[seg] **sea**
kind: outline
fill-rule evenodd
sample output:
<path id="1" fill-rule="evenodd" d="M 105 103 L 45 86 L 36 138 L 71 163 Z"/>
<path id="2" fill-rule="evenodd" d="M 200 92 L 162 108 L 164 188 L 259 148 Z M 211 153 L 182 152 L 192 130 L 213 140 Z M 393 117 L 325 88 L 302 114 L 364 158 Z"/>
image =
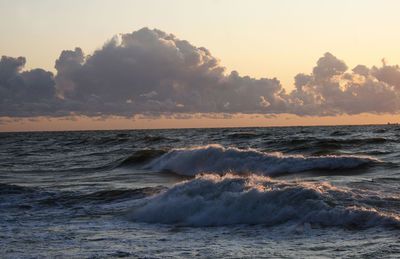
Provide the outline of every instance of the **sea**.
<path id="1" fill-rule="evenodd" d="M 86 131 L 0 133 L 0 258 L 329 258 L 400 258 L 400 125 L 365 125 L 352 126 L 275 127 Z"/>

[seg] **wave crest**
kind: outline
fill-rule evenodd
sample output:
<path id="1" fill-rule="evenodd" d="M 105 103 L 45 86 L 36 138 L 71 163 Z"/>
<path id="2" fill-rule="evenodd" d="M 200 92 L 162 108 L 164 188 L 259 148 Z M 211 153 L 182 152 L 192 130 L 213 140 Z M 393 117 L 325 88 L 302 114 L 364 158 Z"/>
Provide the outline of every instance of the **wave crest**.
<path id="1" fill-rule="evenodd" d="M 147 164 L 144 168 L 160 171 L 169 170 L 179 174 L 192 176 L 206 172 L 209 173 L 217 173 L 222 174 L 228 172 L 250 172 L 264 175 L 268 175 L 280 173 L 292 173 L 320 169 L 349 169 L 358 167 L 369 163 L 380 162 L 377 159 L 365 156 L 319 156 L 307 157 L 300 155 L 295 155 L 287 156 L 280 153 L 266 153 L 251 149 L 243 150 L 231 147 L 226 149 L 220 145 L 208 145 L 199 147 L 179 149 L 175 149 L 159 157 Z"/>
<path id="2" fill-rule="evenodd" d="M 273 180 L 267 177 L 254 175 L 245 178 L 231 175 L 220 176 L 216 175 L 204 175 L 193 180 L 179 184 L 152 199 L 141 207 L 135 209 L 131 215 L 133 220 L 142 222 L 172 224 L 187 226 L 219 226 L 237 224 L 263 224 L 271 226 L 287 223 L 302 224 L 308 223 L 323 226 L 356 227 L 366 227 L 383 226 L 400 227 L 400 218 L 398 214 L 379 211 L 371 207 L 381 204 L 394 205 L 400 201 L 400 197 L 379 197 L 365 193 L 336 188 L 326 183 L 319 184 L 301 183 L 291 183 Z"/>

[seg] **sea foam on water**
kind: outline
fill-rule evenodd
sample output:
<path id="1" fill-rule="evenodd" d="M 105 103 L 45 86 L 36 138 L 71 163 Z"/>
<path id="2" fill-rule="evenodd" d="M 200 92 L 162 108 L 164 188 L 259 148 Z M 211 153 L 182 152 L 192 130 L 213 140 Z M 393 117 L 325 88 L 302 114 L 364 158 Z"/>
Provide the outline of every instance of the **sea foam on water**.
<path id="1" fill-rule="evenodd" d="M 267 177 L 253 175 L 242 177 L 228 174 L 224 176 L 212 175 L 201 175 L 190 181 L 178 184 L 167 191 L 158 195 L 135 209 L 131 214 L 131 218 L 136 221 L 155 223 L 174 224 L 184 226 L 220 226 L 238 224 L 264 224 L 270 226 L 286 223 L 293 224 L 309 224 L 323 226 L 353 227 L 360 228 L 383 226 L 400 227 L 400 218 L 390 213 L 378 212 L 371 206 L 384 203 L 390 206 L 400 202 L 400 198 L 386 197 L 378 197 L 372 194 L 338 188 L 326 183 L 313 184 L 309 183 L 291 183 L 284 181 L 273 180 Z"/>

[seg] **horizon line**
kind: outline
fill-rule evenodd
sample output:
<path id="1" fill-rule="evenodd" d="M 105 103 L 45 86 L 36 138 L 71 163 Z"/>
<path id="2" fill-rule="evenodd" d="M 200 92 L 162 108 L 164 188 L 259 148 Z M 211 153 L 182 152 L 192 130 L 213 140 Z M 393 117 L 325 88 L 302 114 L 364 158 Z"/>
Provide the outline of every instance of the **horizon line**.
<path id="1" fill-rule="evenodd" d="M 301 127 L 338 127 L 361 126 L 395 126 L 400 124 L 396 122 L 395 123 L 389 122 L 387 123 L 376 123 L 354 124 L 327 124 L 305 125 L 282 125 L 260 126 L 232 126 L 210 127 L 170 127 L 172 128 L 167 127 L 153 128 L 135 128 L 127 129 L 129 128 L 119 129 L 94 129 L 66 130 L 38 130 L 28 131 L 30 130 L 24 131 L 3 131 L 2 132 L 0 128 L 0 134 L 5 133 L 40 133 L 49 132 L 47 133 L 56 132 L 72 132 L 95 131 L 126 131 L 161 130 L 183 130 L 206 129 L 223 129 L 246 128 L 278 128 Z"/>

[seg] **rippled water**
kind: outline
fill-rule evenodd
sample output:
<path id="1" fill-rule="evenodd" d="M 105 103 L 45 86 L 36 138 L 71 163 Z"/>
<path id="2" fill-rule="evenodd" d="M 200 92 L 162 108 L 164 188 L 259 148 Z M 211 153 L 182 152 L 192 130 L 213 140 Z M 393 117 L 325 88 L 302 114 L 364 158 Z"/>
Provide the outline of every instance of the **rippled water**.
<path id="1" fill-rule="evenodd" d="M 70 257 L 83 258 L 140 257 L 324 257 L 373 257 L 395 258 L 400 256 L 400 152 L 400 125 L 372 125 L 365 126 L 246 128 L 53 132 L 11 133 L 0 133 L 0 253 L 2 258 Z"/>

